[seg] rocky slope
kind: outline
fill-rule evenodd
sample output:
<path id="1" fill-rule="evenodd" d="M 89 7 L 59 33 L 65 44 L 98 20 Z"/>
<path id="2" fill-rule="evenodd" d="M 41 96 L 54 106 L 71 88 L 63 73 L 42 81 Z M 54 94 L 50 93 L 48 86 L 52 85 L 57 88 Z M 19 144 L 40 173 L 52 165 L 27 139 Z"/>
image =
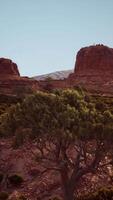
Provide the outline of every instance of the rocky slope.
<path id="1" fill-rule="evenodd" d="M 33 77 L 34 79 L 40 81 L 40 80 L 44 80 L 48 78 L 50 78 L 56 80 L 62 80 L 68 77 L 69 75 L 69 74 L 73 73 L 73 70 L 65 70 L 61 71 L 58 71 L 51 73 L 37 76 Z"/>

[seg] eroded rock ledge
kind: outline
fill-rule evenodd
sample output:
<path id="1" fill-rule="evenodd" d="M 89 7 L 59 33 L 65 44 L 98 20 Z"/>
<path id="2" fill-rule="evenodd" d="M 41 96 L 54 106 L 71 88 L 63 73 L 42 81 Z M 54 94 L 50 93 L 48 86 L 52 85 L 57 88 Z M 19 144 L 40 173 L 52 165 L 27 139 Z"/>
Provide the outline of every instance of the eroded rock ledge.
<path id="1" fill-rule="evenodd" d="M 36 90 L 40 88 L 39 87 L 38 82 L 34 80 L 27 77 L 21 77 L 19 72 L 17 64 L 16 64 L 9 59 L 4 58 L 0 58 L 0 94 L 15 94 L 19 92 L 21 93 L 23 89 L 23 92 L 27 90 L 28 89 Z"/>

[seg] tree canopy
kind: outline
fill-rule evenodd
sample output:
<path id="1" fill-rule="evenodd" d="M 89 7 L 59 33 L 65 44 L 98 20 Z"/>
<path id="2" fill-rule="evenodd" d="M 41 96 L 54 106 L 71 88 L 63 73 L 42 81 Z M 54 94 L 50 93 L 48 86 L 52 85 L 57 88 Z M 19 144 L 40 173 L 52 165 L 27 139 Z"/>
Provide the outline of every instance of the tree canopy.
<path id="1" fill-rule="evenodd" d="M 112 109 L 108 107 L 108 104 L 104 104 L 97 100 L 96 101 L 82 91 L 73 90 L 67 89 L 69 90 L 57 91 L 50 93 L 38 92 L 29 96 L 24 99 L 22 103 L 18 103 L 9 108 L 7 112 L 1 115 L 0 120 L 0 132 L 2 136 L 11 136 L 16 134 L 18 129 L 21 136 L 23 129 L 30 130 L 30 138 L 35 140 L 37 143 L 37 147 L 39 151 L 38 157 L 38 161 L 42 162 L 43 166 L 46 170 L 56 170 L 60 172 L 62 185 L 65 200 L 74 200 L 74 193 L 78 183 L 81 177 L 89 173 L 93 173 L 100 168 L 104 167 L 113 163 L 112 151 L 113 133 L 113 113 Z M 105 159 L 107 156 L 107 160 Z"/>

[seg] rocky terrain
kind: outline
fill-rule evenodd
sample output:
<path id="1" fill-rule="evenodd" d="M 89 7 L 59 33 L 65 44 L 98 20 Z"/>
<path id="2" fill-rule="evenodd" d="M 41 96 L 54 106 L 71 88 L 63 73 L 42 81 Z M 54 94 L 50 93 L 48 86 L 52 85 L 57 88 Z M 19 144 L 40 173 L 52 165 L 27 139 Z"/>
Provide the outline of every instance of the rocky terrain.
<path id="1" fill-rule="evenodd" d="M 15 94 L 15 91 L 23 90 L 26 91 L 26 89 L 41 90 L 50 89 L 48 90 L 59 88 L 69 88 L 73 87 L 80 86 L 92 92 L 95 92 L 105 94 L 109 94 L 113 93 L 113 49 L 103 45 L 98 45 L 86 47 L 85 47 L 79 50 L 76 57 L 76 63 L 75 61 L 74 71 L 70 70 L 57 72 L 45 75 L 33 77 L 35 78 L 21 77 L 18 68 L 18 66 L 10 60 L 5 58 L 0 58 L 0 93 L 3 94 Z"/>
<path id="2" fill-rule="evenodd" d="M 1 139 L 0 142 L 0 151 L 1 155 L 0 164 L 0 172 L 1 172 L 5 175 L 4 179 L 0 185 L 0 192 L 4 191 L 8 193 L 10 195 L 9 196 L 8 200 L 20 200 L 22 199 L 17 197 L 22 195 L 27 198 L 24 200 L 54 200 L 55 197 L 59 197 L 58 199 L 60 200 L 62 196 L 62 191 L 59 172 L 50 170 L 43 174 L 44 169 L 42 165 L 37 162 L 36 157 L 38 152 L 36 143 L 30 142 L 24 143 L 24 145 L 19 148 L 14 148 L 13 143 L 14 142 L 13 138 L 9 139 Z M 95 173 L 93 176 L 89 174 L 88 176 L 84 176 L 81 180 L 79 184 L 79 187 L 78 192 L 86 194 L 85 193 L 93 191 L 93 188 L 98 188 L 102 185 L 106 187 L 111 185 L 111 181 L 108 175 L 109 173 L 108 169 L 107 169 L 105 174 L 104 174 L 100 172 L 95 175 Z M 16 186 L 10 183 L 8 177 L 15 175 L 15 174 L 20 176 L 23 180 L 21 184 L 17 185 Z"/>
<path id="3" fill-rule="evenodd" d="M 41 113 L 45 112 L 44 104 L 41 105 L 42 112 L 37 111 L 35 114 L 36 109 L 39 108 L 39 101 L 35 108 L 34 104 L 38 101 L 33 101 L 24 108 L 29 108 L 28 112 L 25 116 L 25 114 L 18 113 L 16 118 L 17 126 L 18 124 L 18 117 L 22 117 L 21 124 L 20 122 L 18 128 L 13 136 L 5 138 L 1 134 L 0 142 L 0 153 L 1 157 L 0 162 L 0 193 L 7 192 L 9 196 L 8 200 L 47 200 L 56 197 L 56 196 L 61 197 L 63 196 L 62 191 L 60 180 L 60 176 L 57 171 L 45 171 L 45 167 L 43 162 L 40 162 L 40 157 L 37 157 L 39 150 L 43 153 L 40 148 L 40 144 L 38 150 L 37 142 L 29 140 L 28 138 L 30 134 L 30 129 L 29 125 L 33 126 L 33 119 L 39 116 L 38 120 L 42 119 Z M 10 101 L 6 98 L 7 102 L 4 102 L 4 94 L 14 94 L 21 93 L 22 91 L 26 92 L 26 89 L 38 90 L 42 90 L 46 89 L 49 90 L 59 88 L 69 88 L 73 87 L 80 86 L 90 91 L 95 91 L 104 94 L 104 93 L 108 95 L 108 93 L 113 94 L 113 49 L 102 45 L 96 45 L 83 48 L 79 51 L 77 55 L 75 64 L 74 71 L 61 72 L 57 72 L 55 75 L 43 77 L 39 77 L 38 80 L 34 80 L 27 77 L 21 77 L 17 65 L 10 60 L 5 58 L 0 58 L 0 94 L 3 94 L 2 98 L 0 97 L 1 104 L 0 117 L 2 123 L 1 130 L 2 134 L 4 122 L 3 120 L 6 114 L 7 119 L 6 122 L 7 122 L 4 133 L 7 133 L 6 127 L 10 126 L 9 127 L 8 134 L 13 126 L 13 129 L 16 125 L 14 120 L 15 112 L 13 105 L 12 107 L 11 118 L 9 118 L 8 111 L 11 105 L 11 98 Z M 97 174 L 94 173 L 93 175 L 89 174 L 86 176 L 84 175 L 81 179 L 78 185 L 77 193 L 84 194 L 102 186 L 109 186 L 113 185 L 113 178 L 111 168 L 105 166 L 104 171 L 97 171 Z M 100 100 L 96 104 L 96 110 L 100 109 L 105 115 L 105 119 L 109 121 L 113 120 L 112 116 L 113 112 L 112 106 L 113 104 L 112 99 L 107 97 L 106 101 L 102 101 L 100 94 L 99 96 Z M 10 181 L 10 177 L 15 175 L 15 174 L 22 178 L 22 181 L 20 185 L 15 185 Z M 25 128 L 21 127 L 24 117 L 28 117 L 27 119 L 31 119 L 31 121 L 27 120 L 25 124 Z M 18 195 L 24 195 L 24 198 L 17 198 Z M 18 107 L 17 111 L 25 110 L 20 108 L 22 107 Z M 22 135 L 24 136 L 25 142 L 22 142 Z M 18 147 L 18 142 L 23 144 Z M 77 109 L 83 107 L 77 105 Z M 12 99 L 13 104 L 17 103 Z M 106 109 L 111 109 L 111 113 Z M 45 153 L 47 153 L 48 149 L 47 147 Z M 82 110 L 85 112 L 86 108 Z M 20 103 L 16 105 L 20 106 Z M 47 118 L 45 116 L 45 121 Z M 36 129 L 39 131 L 39 128 Z M 94 102 L 96 101 L 96 97 Z M 91 103 L 89 107 L 91 107 Z"/>
<path id="4" fill-rule="evenodd" d="M 7 191 L 10 195 L 11 193 L 11 200 L 17 200 L 16 194 L 20 194 L 24 195 L 27 199 L 28 200 L 37 200 L 37 198 L 42 199 L 48 199 L 50 195 L 51 198 L 51 192 L 49 196 L 48 194 L 49 190 L 53 192 L 54 196 L 58 195 L 56 194 L 61 194 L 61 190 L 59 182 L 59 177 L 57 177 L 58 179 L 55 184 L 54 181 L 54 177 L 56 177 L 56 174 L 52 172 L 43 174 L 42 176 L 41 172 L 43 169 L 36 161 L 37 150 L 36 145 L 35 143 L 27 143 L 22 146 L 22 147 L 17 149 L 13 148 L 12 141 L 14 140 L 10 139 L 4 139 L 0 140 L 0 151 L 1 155 L 0 166 L 0 173 L 1 171 L 7 176 L 3 178 L 5 179 L 4 180 L 0 186 L 0 192 L 3 191 Z M 15 187 L 14 185 L 10 184 L 8 184 L 6 177 L 8 177 L 13 174 L 17 174 L 23 178 L 23 183 Z"/>
<path id="5" fill-rule="evenodd" d="M 49 85 L 50 87 L 50 84 L 52 89 L 57 88 L 69 88 L 79 86 L 88 90 L 92 92 L 95 92 L 104 94 L 109 93 L 109 94 L 113 93 L 113 49 L 103 45 L 98 44 L 100 45 L 91 46 L 80 49 L 78 53 L 77 54 L 74 68 L 74 72 L 68 71 L 70 72 L 67 77 L 63 78 L 65 79 L 60 78 L 62 79 L 49 80 Z M 39 81 L 40 83 L 40 88 L 46 88 L 47 84 L 48 84 L 48 80 L 45 80 L 44 77 Z"/>

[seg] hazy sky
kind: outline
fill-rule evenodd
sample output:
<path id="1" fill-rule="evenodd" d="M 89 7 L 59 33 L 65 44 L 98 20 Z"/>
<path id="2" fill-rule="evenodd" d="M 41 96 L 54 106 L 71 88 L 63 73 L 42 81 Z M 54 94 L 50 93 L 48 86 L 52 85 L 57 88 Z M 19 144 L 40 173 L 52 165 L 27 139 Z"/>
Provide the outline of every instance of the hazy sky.
<path id="1" fill-rule="evenodd" d="M 21 75 L 26 75 L 30 76 L 52 72 L 57 70 L 72 69 L 74 66 L 75 59 L 77 51 L 82 47 L 98 43 L 102 43 L 111 47 L 113 47 L 113 0 L 0 0 L 0 57 L 6 57 L 11 59 L 17 63 L 19 67 Z"/>

